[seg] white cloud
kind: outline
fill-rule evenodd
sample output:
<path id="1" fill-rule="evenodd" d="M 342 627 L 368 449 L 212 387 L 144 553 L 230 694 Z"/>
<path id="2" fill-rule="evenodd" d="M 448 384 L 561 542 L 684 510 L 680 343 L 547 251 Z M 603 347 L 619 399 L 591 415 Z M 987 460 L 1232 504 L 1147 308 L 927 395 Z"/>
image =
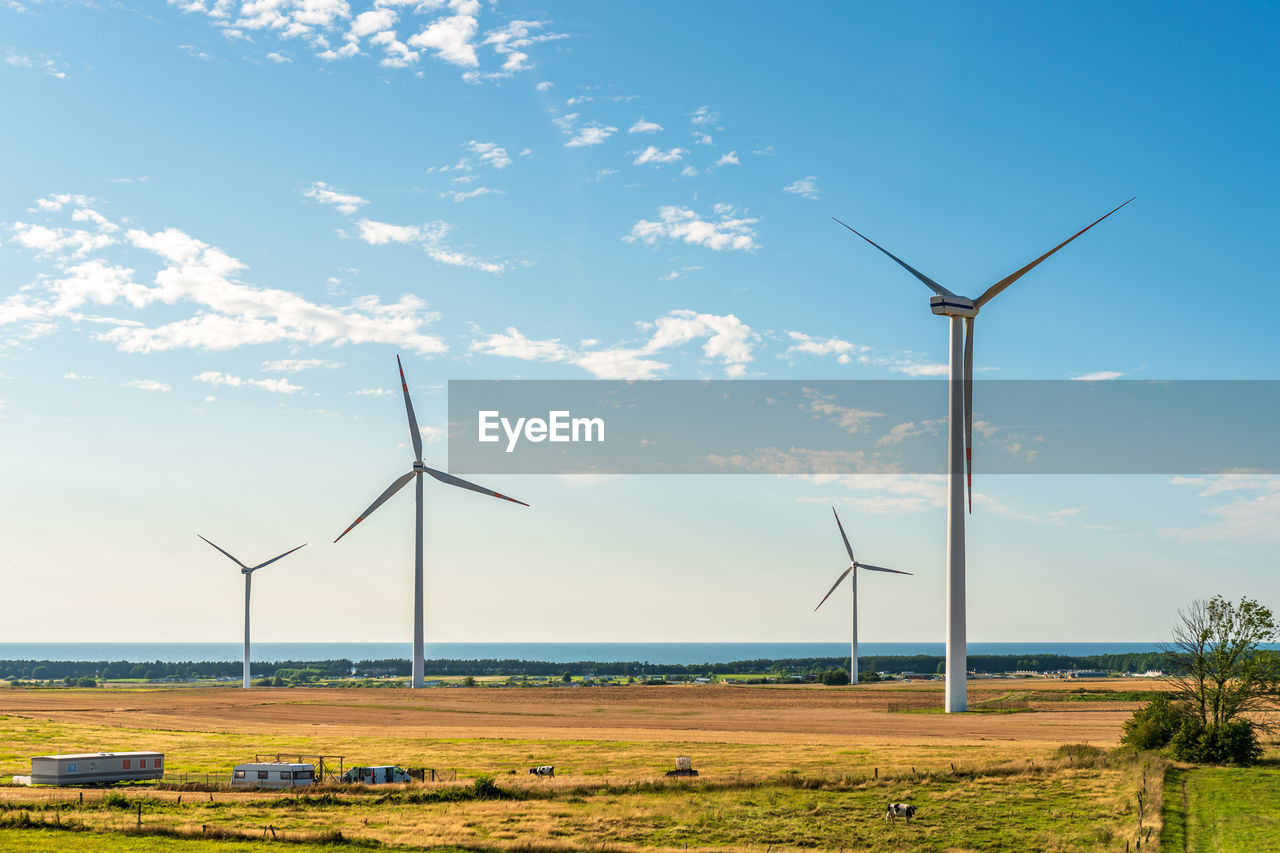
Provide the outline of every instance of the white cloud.
<path id="1" fill-rule="evenodd" d="M 505 270 L 506 264 L 482 260 L 441 244 L 451 226 L 439 221 L 420 225 L 401 226 L 363 219 L 358 222 L 360 239 L 372 245 L 386 245 L 392 243 L 410 244 L 417 247 L 439 263 L 470 268 L 491 273 L 499 273 Z"/>
<path id="2" fill-rule="evenodd" d="M 170 385 L 157 381 L 149 379 L 139 379 L 126 381 L 122 383 L 123 386 L 149 392 L 169 392 L 172 390 Z"/>
<path id="3" fill-rule="evenodd" d="M 739 217 L 731 206 L 717 205 L 714 210 L 721 218 L 717 221 L 703 220 L 700 215 L 689 209 L 675 206 L 661 206 L 658 211 L 658 219 L 654 221 L 640 220 L 632 228 L 631 232 L 622 239 L 627 242 L 642 242 L 653 246 L 660 238 L 703 246 L 718 251 L 727 249 L 749 251 L 759 248 L 753 226 L 757 223 L 757 219 Z"/>
<path id="4" fill-rule="evenodd" d="M 13 224 L 14 240 L 23 246 L 44 255 L 55 255 L 69 252 L 72 257 L 83 257 L 92 252 L 110 246 L 116 242 L 112 236 L 101 232 L 95 233 L 81 229 L 71 229 L 59 227 L 50 227 L 18 221 Z"/>
<path id="5" fill-rule="evenodd" d="M 1232 495 L 1229 501 L 1202 510 L 1201 515 L 1209 519 L 1197 526 L 1161 529 L 1161 533 L 1170 538 L 1200 542 L 1264 541 L 1280 539 L 1280 476 L 1272 474 L 1241 473 L 1194 477 L 1174 477 L 1170 482 L 1175 485 L 1198 488 L 1197 497 L 1210 499 L 1225 495 Z"/>
<path id="6" fill-rule="evenodd" d="M 702 145 L 710 145 L 714 144 L 714 139 L 708 134 L 700 131 L 696 131 L 691 134 L 695 144 Z"/>
<path id="7" fill-rule="evenodd" d="M 393 396 L 394 392 L 385 388 L 363 388 L 351 393 L 356 396 L 371 396 L 378 397 Z"/>
<path id="8" fill-rule="evenodd" d="M 839 364 L 846 364 L 850 363 L 854 355 L 868 351 L 868 347 L 862 346 L 834 337 L 819 339 L 803 333 L 789 330 L 787 334 L 792 343 L 783 354 L 784 356 L 799 353 L 821 356 L 835 355 Z"/>
<path id="9" fill-rule="evenodd" d="M 359 235 L 360 239 L 371 245 L 386 245 L 392 243 L 413 243 L 422 238 L 423 230 L 419 226 L 413 225 L 403 226 L 366 219 L 358 221 Z"/>
<path id="10" fill-rule="evenodd" d="M 491 194 L 505 194 L 504 190 L 494 189 L 482 186 L 468 191 L 461 191 L 453 190 L 440 193 L 440 198 L 450 198 L 456 203 L 480 196 Z"/>
<path id="11" fill-rule="evenodd" d="M 731 151 L 721 156 L 714 165 L 718 167 L 726 165 L 741 165 L 741 164 L 736 151 Z"/>
<path id="12" fill-rule="evenodd" d="M 505 148 L 491 142 L 481 142 L 472 139 L 466 145 L 467 150 L 478 156 L 480 160 L 497 169 L 504 169 L 513 162 Z"/>
<path id="13" fill-rule="evenodd" d="M 821 418 L 850 433 L 865 432 L 873 420 L 884 417 L 884 413 L 858 409 L 837 404 L 833 395 L 825 395 L 812 388 L 803 388 L 802 392 L 806 400 L 800 407 L 816 418 Z"/>
<path id="14" fill-rule="evenodd" d="M 25 54 L 11 53 L 5 57 L 5 63 L 13 67 L 34 69 L 58 79 L 65 79 L 67 75 L 63 67 L 53 60 L 43 56 L 32 57 Z"/>
<path id="15" fill-rule="evenodd" d="M 546 91 L 554 87 L 554 83 L 547 81 L 544 81 L 537 83 L 535 87 L 537 91 Z"/>
<path id="16" fill-rule="evenodd" d="M 1116 379 L 1124 375 L 1122 372 L 1114 371 L 1098 371 L 1073 377 L 1071 378 L 1078 381 L 1106 381 Z"/>
<path id="17" fill-rule="evenodd" d="M 565 147 L 587 147 L 601 144 L 617 131 L 616 127 L 604 125 L 596 122 L 592 122 L 582 127 L 574 137 L 565 143 Z"/>
<path id="18" fill-rule="evenodd" d="M 368 204 L 368 200 L 352 194 L 343 193 L 332 188 L 322 181 L 316 181 L 303 193 L 305 197 L 313 199 L 319 203 L 333 205 L 341 212 L 348 215 L 356 213 L 361 206 Z"/>
<path id="19" fill-rule="evenodd" d="M 271 52 L 266 54 L 266 58 L 271 62 L 280 64 L 285 63 L 291 63 L 292 61 L 290 58 L 278 52 Z"/>
<path id="20" fill-rule="evenodd" d="M 73 372 L 65 373 L 63 379 L 77 381 L 90 380 L 94 377 L 80 375 Z"/>
<path id="21" fill-rule="evenodd" d="M 720 118 L 719 114 L 711 111 L 708 107 L 702 106 L 689 114 L 691 123 L 696 126 L 701 127 L 706 127 L 716 124 Z"/>
<path id="22" fill-rule="evenodd" d="M 641 117 L 629 128 L 628 133 L 636 134 L 637 133 L 653 133 L 663 131 L 662 125 L 647 120 Z"/>
<path id="23" fill-rule="evenodd" d="M 794 194 L 815 201 L 820 199 L 816 176 L 810 176 L 797 180 L 783 188 L 784 192 Z"/>
<path id="24" fill-rule="evenodd" d="M 308 359 L 286 359 L 262 362 L 262 370 L 269 372 L 295 373 L 308 369 L 325 368 L 336 369 L 346 365 L 341 362 L 337 362 L 316 358 Z"/>
<path id="25" fill-rule="evenodd" d="M 439 18 L 421 31 L 408 39 L 408 44 L 414 47 L 433 50 L 440 59 L 462 67 L 473 68 L 478 66 L 479 62 L 473 41 L 478 29 L 477 14 L 481 6 L 477 0 L 453 0 L 451 6 L 457 14 Z"/>
<path id="26" fill-rule="evenodd" d="M 677 147 L 665 152 L 653 146 L 649 146 L 633 160 L 633 165 L 641 165 L 646 163 L 667 164 L 680 161 L 688 151 Z"/>
<path id="27" fill-rule="evenodd" d="M 561 344 L 559 339 L 541 340 L 531 340 L 514 328 L 510 327 L 504 333 L 492 334 L 487 339 L 473 341 L 469 348 L 472 352 L 516 358 L 521 360 L 555 362 L 562 361 L 571 355 L 570 350 Z"/>
<path id="28" fill-rule="evenodd" d="M 274 393 L 291 394 L 304 390 L 302 386 L 298 386 L 287 379 L 280 378 L 264 379 L 247 379 L 217 371 L 205 371 L 193 377 L 195 381 L 207 383 L 215 387 L 221 386 L 236 387 L 250 387 Z"/>
<path id="29" fill-rule="evenodd" d="M 600 379 L 647 379 L 669 370 L 670 365 L 655 356 L 694 341 L 702 341 L 702 353 L 706 359 L 721 362 L 727 376 L 734 378 L 744 375 L 746 365 L 754 359 L 753 346 L 759 336 L 734 315 L 716 315 L 682 309 L 672 311 L 650 324 L 643 324 L 651 333 L 649 340 L 639 345 L 619 345 L 601 348 L 597 339 L 583 339 L 576 350 L 562 343 L 560 339 L 530 339 L 514 328 L 472 343 L 470 351 L 531 361 L 574 364 Z"/>

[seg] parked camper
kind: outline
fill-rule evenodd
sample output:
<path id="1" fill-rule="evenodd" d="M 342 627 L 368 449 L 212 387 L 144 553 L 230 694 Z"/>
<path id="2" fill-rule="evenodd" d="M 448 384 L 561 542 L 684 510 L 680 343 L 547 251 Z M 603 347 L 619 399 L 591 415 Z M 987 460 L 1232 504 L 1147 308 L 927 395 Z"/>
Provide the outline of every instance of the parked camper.
<path id="1" fill-rule="evenodd" d="M 76 785 L 162 779 L 164 769 L 164 754 L 157 752 L 136 751 L 112 753 L 90 753 L 38 756 L 31 758 L 31 783 L 38 785 Z"/>
<path id="2" fill-rule="evenodd" d="M 380 784 L 409 783 L 411 779 L 408 773 L 398 766 L 371 766 L 367 767 L 354 767 L 344 773 L 340 780 L 345 783 L 355 783 L 375 785 Z"/>
<path id="3" fill-rule="evenodd" d="M 235 765 L 231 782 L 232 787 L 261 788 L 289 788 L 314 785 L 315 781 L 314 765 L 309 763 L 275 762 L 264 762 L 260 763 L 245 763 Z"/>

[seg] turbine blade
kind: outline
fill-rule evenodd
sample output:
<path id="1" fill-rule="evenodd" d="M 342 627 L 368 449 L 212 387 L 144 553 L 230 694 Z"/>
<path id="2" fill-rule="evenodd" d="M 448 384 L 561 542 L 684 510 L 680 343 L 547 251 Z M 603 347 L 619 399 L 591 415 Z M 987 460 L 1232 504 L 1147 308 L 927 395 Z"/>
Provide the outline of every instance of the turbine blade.
<path id="1" fill-rule="evenodd" d="M 881 572 L 908 575 L 913 575 L 913 573 L 885 568 L 867 564 L 857 563 L 857 569 L 864 569 Z"/>
<path id="2" fill-rule="evenodd" d="M 249 569 L 250 572 L 260 569 L 291 554 L 305 546 L 306 542 L 304 544 L 287 551 L 280 555 Z"/>
<path id="3" fill-rule="evenodd" d="M 963 363 L 964 442 L 969 514 L 972 514 L 972 428 L 973 354 L 974 318 L 965 318 L 965 341 Z"/>
<path id="4" fill-rule="evenodd" d="M 840 220 L 833 217 L 833 219 L 856 235 L 860 237 L 897 263 L 927 286 L 937 295 L 956 295 L 951 292 L 909 265 L 888 251 Z"/>
<path id="5" fill-rule="evenodd" d="M 508 496 L 440 471 L 424 466 L 426 473 L 441 482 L 512 502 L 528 507 L 528 504 Z"/>
<path id="6" fill-rule="evenodd" d="M 397 355 L 397 364 L 399 369 L 411 436 L 416 461 L 422 462 L 422 442 L 418 425 L 411 401 L 399 355 Z"/>
<path id="7" fill-rule="evenodd" d="M 832 507 L 839 530 L 851 562 L 852 563 L 856 563 L 851 546 L 834 507 Z"/>
<path id="8" fill-rule="evenodd" d="M 414 477 L 415 473 L 411 471 L 396 480 L 354 521 L 334 541 L 338 541 L 391 497 Z"/>
<path id="9" fill-rule="evenodd" d="M 853 566 L 850 566 L 841 574 L 828 592 L 814 609 L 816 612 L 835 590 L 849 573 L 853 570 Z"/>
<path id="10" fill-rule="evenodd" d="M 1100 222 L 1135 199 L 1131 198 L 1095 221 L 1025 266 L 989 287 L 985 292 L 974 301 L 975 307 L 980 308 L 986 303 L 1049 257 Z"/>
<path id="11" fill-rule="evenodd" d="M 237 564 L 243 569 L 248 569 L 248 567 L 232 555 L 223 549 L 201 535 L 197 534 L 199 539 L 200 538 Z"/>

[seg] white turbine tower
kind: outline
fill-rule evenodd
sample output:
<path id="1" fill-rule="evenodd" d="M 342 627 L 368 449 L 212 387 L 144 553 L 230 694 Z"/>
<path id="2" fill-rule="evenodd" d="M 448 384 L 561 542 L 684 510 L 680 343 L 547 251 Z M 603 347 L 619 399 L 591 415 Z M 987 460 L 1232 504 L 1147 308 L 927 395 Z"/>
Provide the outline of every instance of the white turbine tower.
<path id="1" fill-rule="evenodd" d="M 252 573 L 304 547 L 305 543 L 281 554 L 267 561 L 251 567 L 247 566 L 235 557 L 223 549 L 201 535 L 197 534 L 201 539 L 240 566 L 245 582 L 244 648 L 243 653 L 243 688 L 250 688 L 250 605 L 251 579 Z"/>
<path id="2" fill-rule="evenodd" d="M 350 525 L 334 541 L 338 541 L 391 497 L 412 479 L 416 481 L 415 565 L 414 588 L 414 644 L 412 662 L 412 687 L 422 689 L 425 669 L 424 640 L 423 539 L 423 473 L 441 482 L 526 506 L 530 506 L 523 502 L 426 466 L 422 460 L 422 441 L 399 357 L 397 359 L 415 458 L 412 470 L 396 480 Z"/>
<path id="3" fill-rule="evenodd" d="M 911 575 L 912 573 L 875 566 L 856 561 L 850 544 L 834 507 L 833 512 L 851 563 L 838 578 L 828 592 L 814 609 L 815 613 L 846 577 L 850 576 L 852 599 L 852 632 L 850 684 L 858 684 L 858 639 L 857 618 L 858 614 L 857 597 L 857 570 L 862 569 L 879 572 Z"/>
<path id="4" fill-rule="evenodd" d="M 973 348 L 974 321 L 979 311 L 986 303 L 1059 250 L 1130 202 L 1131 198 L 1034 260 L 989 287 L 976 300 L 956 295 L 841 221 L 835 220 L 890 258 L 927 286 L 935 295 L 930 298 L 931 313 L 950 318 L 948 409 L 949 413 L 948 459 L 946 665 L 945 707 L 947 712 L 964 712 L 967 706 L 966 616 L 965 597 L 965 532 L 964 511 L 965 477 L 967 473 L 970 512 L 972 512 L 971 483 Z"/>

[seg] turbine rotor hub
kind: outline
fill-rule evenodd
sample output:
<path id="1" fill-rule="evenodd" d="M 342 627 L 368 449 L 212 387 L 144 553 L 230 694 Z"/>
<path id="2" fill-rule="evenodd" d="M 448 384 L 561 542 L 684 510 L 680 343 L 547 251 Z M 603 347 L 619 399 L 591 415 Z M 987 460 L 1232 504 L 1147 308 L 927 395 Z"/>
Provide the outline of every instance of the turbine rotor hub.
<path id="1" fill-rule="evenodd" d="M 947 295 L 935 295 L 930 298 L 931 312 L 936 315 L 953 316 L 975 318 L 979 310 L 972 299 L 951 294 Z"/>

